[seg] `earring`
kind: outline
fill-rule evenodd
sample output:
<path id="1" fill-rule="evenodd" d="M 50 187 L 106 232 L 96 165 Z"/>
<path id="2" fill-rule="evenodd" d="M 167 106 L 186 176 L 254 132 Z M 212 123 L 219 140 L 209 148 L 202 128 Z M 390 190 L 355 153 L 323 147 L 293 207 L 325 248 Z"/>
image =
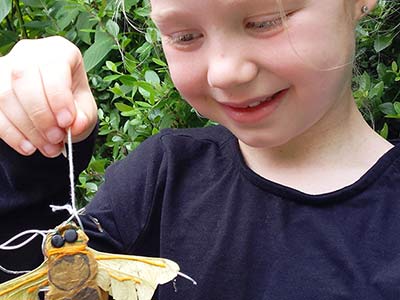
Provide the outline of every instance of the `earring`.
<path id="1" fill-rule="evenodd" d="M 361 11 L 364 15 L 365 14 L 369 11 L 369 9 L 367 5 L 363 5 L 365 6 L 362 6 Z"/>

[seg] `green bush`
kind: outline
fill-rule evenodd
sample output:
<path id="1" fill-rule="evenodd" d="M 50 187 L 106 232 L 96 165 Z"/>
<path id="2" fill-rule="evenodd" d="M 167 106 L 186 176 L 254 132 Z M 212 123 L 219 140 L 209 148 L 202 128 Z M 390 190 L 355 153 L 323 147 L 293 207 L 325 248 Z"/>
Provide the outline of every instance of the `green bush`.
<path id="1" fill-rule="evenodd" d="M 400 21 L 400 1 L 396 0 L 381 0 L 378 6 L 371 15 L 361 22 L 357 29 L 357 40 L 356 75 L 354 79 L 354 96 L 360 109 L 363 113 L 365 118 L 374 129 L 379 132 L 386 138 L 399 138 L 400 98 Z"/>
<path id="2" fill-rule="evenodd" d="M 102 181 L 105 167 L 114 161 L 121 159 L 149 136 L 169 127 L 192 127 L 207 126 L 209 121 L 198 117 L 195 113 L 181 98 L 172 83 L 162 52 L 159 35 L 154 25 L 148 17 L 150 12 L 148 0 L 125 0 L 121 2 L 105 0 L 0 0 L 0 55 L 5 55 L 18 40 L 25 38 L 31 39 L 53 35 L 61 35 L 75 43 L 82 51 L 91 86 L 99 105 L 100 134 L 95 153 L 88 168 L 79 178 L 79 189 L 82 199 L 89 200 L 96 191 L 98 184 Z M 400 2 L 381 0 L 377 9 L 358 26 L 357 72 L 354 81 L 354 96 L 367 121 L 384 136 L 392 138 L 399 136 L 398 123 L 400 116 L 399 84 L 400 78 L 399 34 Z"/>

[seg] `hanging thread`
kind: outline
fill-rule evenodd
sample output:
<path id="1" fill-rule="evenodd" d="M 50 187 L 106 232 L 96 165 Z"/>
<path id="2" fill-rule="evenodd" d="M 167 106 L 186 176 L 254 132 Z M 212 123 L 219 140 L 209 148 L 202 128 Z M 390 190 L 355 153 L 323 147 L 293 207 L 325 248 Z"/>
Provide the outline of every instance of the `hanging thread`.
<path id="1" fill-rule="evenodd" d="M 67 143 L 68 151 L 67 155 L 69 166 L 69 172 L 70 190 L 71 204 L 67 204 L 62 206 L 50 205 L 53 212 L 61 210 L 67 210 L 71 216 L 66 222 L 68 222 L 75 218 L 82 230 L 84 229 L 82 222 L 79 215 L 84 210 L 77 210 L 76 203 L 75 189 L 74 170 L 73 154 L 72 139 L 71 129 L 68 127 L 67 134 Z"/>
<path id="2" fill-rule="evenodd" d="M 70 213 L 70 218 L 65 222 L 69 222 L 75 218 L 82 230 L 84 229 L 82 222 L 79 216 L 85 209 L 78 210 L 76 206 L 75 186 L 74 175 L 73 151 L 72 142 L 72 137 L 71 130 L 72 129 L 68 128 L 67 133 L 67 143 L 68 151 L 67 155 L 69 166 L 69 170 L 70 192 L 71 203 L 62 206 L 50 205 L 53 212 L 62 210 L 66 210 Z M 39 235 L 43 236 L 42 237 L 42 249 L 43 251 L 46 235 L 52 230 L 27 230 L 16 235 L 0 245 L 0 250 L 4 250 L 6 251 L 15 250 L 21 248 L 29 243 Z M 15 271 L 9 270 L 5 268 L 0 265 L 0 271 L 14 275 L 23 274 L 31 271 Z M 15 245 L 11 245 L 14 241 L 26 235 L 32 235 L 24 241 Z"/>

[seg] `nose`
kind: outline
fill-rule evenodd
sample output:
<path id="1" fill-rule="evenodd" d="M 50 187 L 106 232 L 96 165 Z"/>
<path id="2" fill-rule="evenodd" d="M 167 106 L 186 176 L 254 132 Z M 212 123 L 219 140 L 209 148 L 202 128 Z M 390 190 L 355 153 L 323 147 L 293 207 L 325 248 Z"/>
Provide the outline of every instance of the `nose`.
<path id="1" fill-rule="evenodd" d="M 228 89 L 250 82 L 258 75 L 258 68 L 255 62 L 253 62 L 249 59 L 247 54 L 244 49 L 231 49 L 227 52 L 223 52 L 211 51 L 207 75 L 207 78 L 209 86 L 222 89 Z"/>

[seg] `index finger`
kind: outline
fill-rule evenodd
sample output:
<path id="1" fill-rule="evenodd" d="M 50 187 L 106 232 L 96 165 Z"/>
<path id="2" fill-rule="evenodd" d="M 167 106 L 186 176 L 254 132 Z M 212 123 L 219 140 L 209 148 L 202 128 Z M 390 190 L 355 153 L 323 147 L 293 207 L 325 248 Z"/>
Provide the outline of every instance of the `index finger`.
<path id="1" fill-rule="evenodd" d="M 69 65 L 65 64 L 53 64 L 40 67 L 40 71 L 44 93 L 48 104 L 56 120 L 59 127 L 66 128 L 72 124 L 76 115 L 76 111 L 73 97 L 72 88 L 71 70 Z"/>

